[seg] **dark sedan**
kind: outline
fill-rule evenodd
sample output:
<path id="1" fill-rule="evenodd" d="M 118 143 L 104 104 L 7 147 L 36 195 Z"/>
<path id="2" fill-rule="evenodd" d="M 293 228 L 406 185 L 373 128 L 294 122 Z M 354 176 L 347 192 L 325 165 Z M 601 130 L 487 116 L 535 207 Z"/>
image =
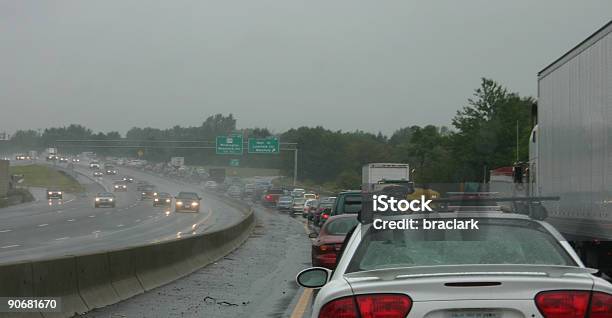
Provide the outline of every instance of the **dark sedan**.
<path id="1" fill-rule="evenodd" d="M 47 189 L 47 193 L 46 195 L 48 200 L 55 199 L 63 199 L 63 193 L 61 190 L 57 189 Z"/>
<path id="2" fill-rule="evenodd" d="M 170 206 L 172 202 L 172 198 L 170 194 L 164 192 L 160 192 L 153 200 L 153 205 L 154 207 L 163 206 Z"/>
<path id="3" fill-rule="evenodd" d="M 183 211 L 187 211 L 198 212 L 200 211 L 200 202 L 201 198 L 199 197 L 197 193 L 191 192 L 180 192 L 175 198 L 175 212 Z"/>
<path id="4" fill-rule="evenodd" d="M 155 186 L 151 185 L 148 185 L 144 186 L 142 191 L 141 192 L 141 200 L 152 199 L 157 195 L 156 188 Z"/>
<path id="5" fill-rule="evenodd" d="M 94 205 L 95 208 L 104 207 L 112 207 L 112 208 L 116 207 L 116 199 L 113 193 L 105 192 L 101 193 L 98 193 L 95 198 Z"/>

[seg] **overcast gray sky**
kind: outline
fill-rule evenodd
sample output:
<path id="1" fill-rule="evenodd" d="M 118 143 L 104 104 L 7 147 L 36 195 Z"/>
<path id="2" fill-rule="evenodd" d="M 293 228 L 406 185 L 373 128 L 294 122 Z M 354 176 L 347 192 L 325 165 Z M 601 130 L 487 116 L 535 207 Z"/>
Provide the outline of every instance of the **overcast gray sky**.
<path id="1" fill-rule="evenodd" d="M 402 126 L 431 124 L 446 125 L 478 85 L 480 77 L 490 77 L 522 95 L 536 95 L 536 73 L 612 18 L 612 0 L 509 0 L 501 1 L 483 0 L 441 1 L 375 0 L 309 1 L 278 0 L 160 1 L 144 0 L 54 1 L 0 0 L 0 132 L 80 123 L 97 131 L 117 130 L 123 133 L 133 126 L 166 128 L 175 125 L 199 125 L 206 116 L 216 113 L 234 113 L 240 127 L 267 127 L 279 133 L 291 127 L 321 125 L 330 129 L 378 131 L 389 133 Z"/>

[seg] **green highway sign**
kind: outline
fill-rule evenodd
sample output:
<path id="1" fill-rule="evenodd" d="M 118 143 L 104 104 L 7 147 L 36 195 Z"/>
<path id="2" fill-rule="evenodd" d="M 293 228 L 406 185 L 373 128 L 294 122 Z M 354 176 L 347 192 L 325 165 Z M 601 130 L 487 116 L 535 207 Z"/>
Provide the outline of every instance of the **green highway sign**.
<path id="1" fill-rule="evenodd" d="M 230 159 L 229 164 L 230 166 L 237 167 L 240 165 L 240 159 Z"/>
<path id="2" fill-rule="evenodd" d="M 269 137 L 265 138 L 248 138 L 248 153 L 253 154 L 278 154 L 280 151 L 280 143 L 278 137 Z"/>
<path id="3" fill-rule="evenodd" d="M 216 154 L 241 155 L 243 154 L 243 136 L 239 134 L 235 134 L 227 136 L 216 136 Z"/>

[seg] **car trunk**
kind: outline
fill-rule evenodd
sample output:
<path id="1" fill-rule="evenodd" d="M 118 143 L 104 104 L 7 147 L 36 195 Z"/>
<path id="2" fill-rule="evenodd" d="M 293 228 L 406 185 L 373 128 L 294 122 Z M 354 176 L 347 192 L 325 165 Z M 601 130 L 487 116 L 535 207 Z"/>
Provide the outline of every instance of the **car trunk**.
<path id="1" fill-rule="evenodd" d="M 374 285 L 372 280 L 364 277 L 347 279 L 355 294 L 380 293 L 400 293 L 408 295 L 412 299 L 413 305 L 408 317 L 447 318 L 478 318 L 541 317 L 535 302 L 535 297 L 539 292 L 563 289 L 568 290 L 591 290 L 594 282 L 588 275 L 580 274 L 571 276 L 553 277 L 525 273 L 521 274 L 486 274 L 478 275 L 473 273 L 469 275 L 427 276 L 412 275 L 408 277 L 384 281 L 376 280 Z"/>

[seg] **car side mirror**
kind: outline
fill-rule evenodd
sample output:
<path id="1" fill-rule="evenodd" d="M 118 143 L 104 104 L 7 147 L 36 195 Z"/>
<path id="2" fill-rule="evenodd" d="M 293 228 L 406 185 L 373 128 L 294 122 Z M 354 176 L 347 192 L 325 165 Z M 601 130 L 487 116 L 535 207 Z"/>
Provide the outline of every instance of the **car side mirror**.
<path id="1" fill-rule="evenodd" d="M 312 232 L 308 234 L 309 238 L 316 238 L 318 237 L 318 233 L 314 232 Z"/>
<path id="2" fill-rule="evenodd" d="M 320 288 L 324 286 L 328 281 L 331 275 L 332 271 L 326 268 L 320 267 L 313 267 L 301 271 L 296 278 L 296 282 L 301 286 L 307 288 Z"/>

